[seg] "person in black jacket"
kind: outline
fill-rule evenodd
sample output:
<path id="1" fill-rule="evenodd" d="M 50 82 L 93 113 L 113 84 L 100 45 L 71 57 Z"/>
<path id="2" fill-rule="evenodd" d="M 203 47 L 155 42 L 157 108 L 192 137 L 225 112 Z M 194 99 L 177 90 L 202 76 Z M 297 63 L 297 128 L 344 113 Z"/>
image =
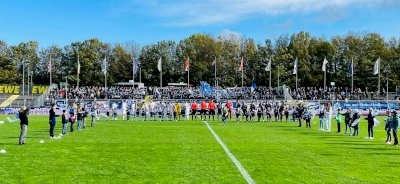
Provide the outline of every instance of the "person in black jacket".
<path id="1" fill-rule="evenodd" d="M 351 114 L 351 110 L 348 106 L 346 109 L 346 112 L 343 114 L 341 115 L 344 115 L 345 119 L 345 125 L 346 127 L 345 132 L 346 136 L 348 131 L 350 132 L 349 134 L 351 134 L 351 129 L 350 127 L 351 123 L 351 118 L 352 120 Z"/>
<path id="2" fill-rule="evenodd" d="M 49 129 L 50 133 L 50 139 L 53 139 L 54 137 L 54 130 L 56 123 L 56 113 L 55 115 L 56 104 L 53 103 L 49 112 L 49 119 L 50 131 Z"/>
<path id="3" fill-rule="evenodd" d="M 27 113 L 28 115 L 28 109 L 26 107 L 22 107 L 19 111 L 20 126 L 21 130 L 19 140 L 19 145 L 21 145 L 25 144 L 25 140 L 27 131 L 27 127 L 29 123 L 28 120 Z"/>
<path id="4" fill-rule="evenodd" d="M 368 121 L 368 137 L 365 138 L 367 139 L 374 139 L 374 134 L 373 130 L 374 124 L 374 116 L 372 114 L 372 110 L 370 107 L 369 112 L 369 113 L 367 117 L 368 118 L 364 118 Z"/>
<path id="5" fill-rule="evenodd" d="M 66 110 L 63 110 L 62 119 L 62 135 L 66 135 L 67 133 L 68 118 Z"/>

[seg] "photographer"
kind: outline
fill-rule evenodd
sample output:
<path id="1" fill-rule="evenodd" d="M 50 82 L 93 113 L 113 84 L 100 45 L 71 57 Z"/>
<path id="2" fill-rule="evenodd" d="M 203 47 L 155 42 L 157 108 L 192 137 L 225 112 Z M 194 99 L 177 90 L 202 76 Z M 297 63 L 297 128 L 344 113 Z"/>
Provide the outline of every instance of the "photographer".
<path id="1" fill-rule="evenodd" d="M 21 145 L 25 144 L 25 140 L 27 131 L 27 127 L 29 122 L 28 121 L 28 116 L 27 118 L 28 112 L 29 111 L 26 107 L 22 107 L 19 111 L 20 126 L 21 130 L 19 140 L 19 145 Z"/>

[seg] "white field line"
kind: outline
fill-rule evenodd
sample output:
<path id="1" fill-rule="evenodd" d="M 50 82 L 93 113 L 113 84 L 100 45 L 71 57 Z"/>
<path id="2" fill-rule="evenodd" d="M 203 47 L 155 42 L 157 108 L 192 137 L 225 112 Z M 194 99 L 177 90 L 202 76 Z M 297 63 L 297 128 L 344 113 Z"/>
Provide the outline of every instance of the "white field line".
<path id="1" fill-rule="evenodd" d="M 230 151 L 227 146 L 223 143 L 219 137 L 213 130 L 206 121 L 203 121 L 206 125 L 210 131 L 216 139 L 219 144 L 221 145 L 225 152 L 230 158 L 234 163 L 243 176 L 247 182 L 247 183 L 251 184 L 255 184 L 254 180 L 251 177 L 241 164 L 237 159 Z"/>

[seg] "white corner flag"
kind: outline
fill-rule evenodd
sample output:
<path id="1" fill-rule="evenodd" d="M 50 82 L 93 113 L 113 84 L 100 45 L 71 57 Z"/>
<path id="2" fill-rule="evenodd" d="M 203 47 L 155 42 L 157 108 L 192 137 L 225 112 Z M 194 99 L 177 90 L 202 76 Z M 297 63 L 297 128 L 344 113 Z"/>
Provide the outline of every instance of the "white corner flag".
<path id="1" fill-rule="evenodd" d="M 265 69 L 265 71 L 271 71 L 271 58 L 270 58 L 268 63 Z"/>
<path id="2" fill-rule="evenodd" d="M 381 60 L 379 57 L 375 63 L 374 68 L 374 75 L 375 75 L 379 74 L 380 66 L 380 60 Z"/>
<path id="3" fill-rule="evenodd" d="M 325 56 L 322 67 L 322 71 L 325 72 L 326 70 L 326 66 L 328 63 L 327 59 L 326 58 Z"/>
<path id="4" fill-rule="evenodd" d="M 157 67 L 160 72 L 162 71 L 162 63 L 161 56 L 159 60 L 158 59 L 158 63 Z"/>

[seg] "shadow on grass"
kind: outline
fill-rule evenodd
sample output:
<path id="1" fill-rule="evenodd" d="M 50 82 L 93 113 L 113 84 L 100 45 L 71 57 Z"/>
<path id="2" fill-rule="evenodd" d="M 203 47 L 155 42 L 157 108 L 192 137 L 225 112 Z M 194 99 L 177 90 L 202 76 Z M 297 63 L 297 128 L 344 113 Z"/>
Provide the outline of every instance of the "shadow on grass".
<path id="1" fill-rule="evenodd" d="M 389 149 L 387 148 L 365 148 L 359 147 L 353 148 L 355 147 L 349 147 L 349 149 L 360 150 L 375 150 L 382 151 L 386 151 Z"/>
<path id="2" fill-rule="evenodd" d="M 354 145 L 369 146 L 378 146 L 375 144 L 371 144 L 367 142 L 363 143 L 355 142 L 348 142 L 350 143 L 342 142 L 335 142 L 337 143 L 333 142 L 329 142 L 331 143 L 327 143 L 325 144 L 338 145 Z"/>

